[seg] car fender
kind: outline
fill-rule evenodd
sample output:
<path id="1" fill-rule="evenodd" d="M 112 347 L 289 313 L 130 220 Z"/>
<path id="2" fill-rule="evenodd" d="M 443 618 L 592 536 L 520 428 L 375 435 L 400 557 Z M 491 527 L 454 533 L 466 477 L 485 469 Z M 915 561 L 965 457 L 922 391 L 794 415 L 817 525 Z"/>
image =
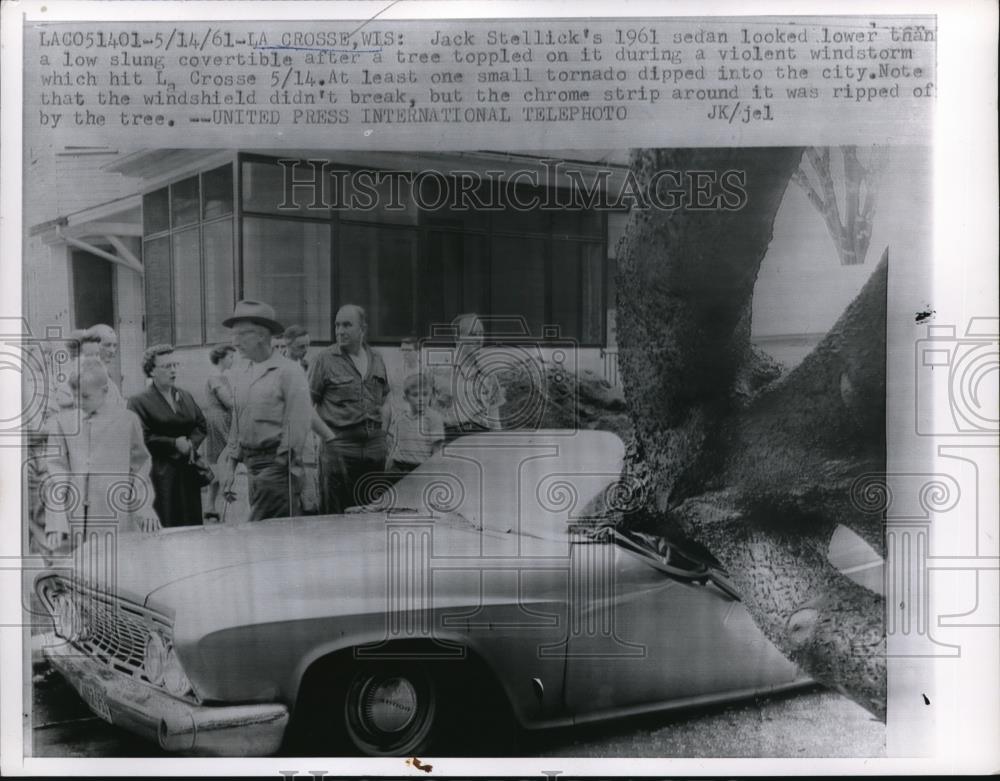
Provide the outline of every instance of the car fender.
<path id="1" fill-rule="evenodd" d="M 508 668 L 518 668 L 519 661 L 511 658 L 506 644 L 499 644 L 464 632 L 445 629 L 428 636 L 413 638 L 386 638 L 384 633 L 371 632 L 326 639 L 313 645 L 298 661 L 282 685 L 289 707 L 293 710 L 308 672 L 326 659 L 348 653 L 357 661 L 402 660 L 422 661 L 432 665 L 446 665 L 452 662 L 477 660 L 486 670 L 510 707 L 517 722 L 525 728 L 544 721 L 548 723 L 557 717 L 564 717 L 563 706 L 564 658 L 551 659 L 552 674 L 548 675 L 543 689 L 534 683 L 532 678 L 521 675 L 519 679 L 505 673 Z M 525 655 L 533 653 L 533 645 Z"/>

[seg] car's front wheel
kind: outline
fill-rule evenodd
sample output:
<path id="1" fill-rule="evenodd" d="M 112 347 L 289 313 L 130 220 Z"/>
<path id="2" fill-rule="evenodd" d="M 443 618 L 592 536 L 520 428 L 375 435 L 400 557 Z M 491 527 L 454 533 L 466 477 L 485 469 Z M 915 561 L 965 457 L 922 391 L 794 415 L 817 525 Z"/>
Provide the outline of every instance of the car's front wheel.
<path id="1" fill-rule="evenodd" d="M 495 756 L 508 753 L 518 731 L 507 701 L 486 667 L 470 657 L 459 661 L 403 659 L 356 660 L 349 651 L 315 663 L 303 679 L 284 748 L 287 753 L 312 756 L 325 755 L 411 756 L 435 752 L 466 756 Z"/>
<path id="2" fill-rule="evenodd" d="M 439 694 L 433 678 L 423 666 L 417 663 L 380 663 L 362 663 L 354 667 L 348 680 L 344 698 L 344 726 L 348 738 L 357 750 L 369 756 L 394 756 L 424 754 L 433 737 L 439 709 Z"/>

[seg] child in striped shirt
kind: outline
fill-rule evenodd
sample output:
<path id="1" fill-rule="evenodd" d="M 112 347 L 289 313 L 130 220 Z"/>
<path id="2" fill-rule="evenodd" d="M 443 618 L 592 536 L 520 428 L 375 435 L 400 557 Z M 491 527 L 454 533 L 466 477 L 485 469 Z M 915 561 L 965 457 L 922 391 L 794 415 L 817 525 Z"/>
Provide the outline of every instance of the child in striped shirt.
<path id="1" fill-rule="evenodd" d="M 407 408 L 402 414 L 394 414 L 389 429 L 391 440 L 389 464 L 389 471 L 403 474 L 408 473 L 437 452 L 441 447 L 445 438 L 443 417 L 432 406 L 435 391 L 432 377 L 412 374 L 405 379 L 403 390 Z"/>

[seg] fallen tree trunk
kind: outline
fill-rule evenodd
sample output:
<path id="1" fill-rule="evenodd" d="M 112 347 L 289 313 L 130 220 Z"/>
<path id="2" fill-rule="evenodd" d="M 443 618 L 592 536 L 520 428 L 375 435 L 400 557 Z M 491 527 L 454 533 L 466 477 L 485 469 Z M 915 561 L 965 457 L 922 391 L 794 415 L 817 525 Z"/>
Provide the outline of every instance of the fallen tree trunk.
<path id="1" fill-rule="evenodd" d="M 884 256 L 867 285 L 818 347 L 796 369 L 778 381 L 774 366 L 750 345 L 750 312 L 756 276 L 771 240 L 775 216 L 801 156 L 801 149 L 723 149 L 715 150 L 640 150 L 633 153 L 632 166 L 639 183 L 648 183 L 657 170 L 698 171 L 743 171 L 747 201 L 739 210 L 633 210 L 619 253 L 617 286 L 620 369 L 635 436 L 628 468 L 648 484 L 648 507 L 625 522 L 648 524 L 650 517 L 665 532 L 678 531 L 708 548 L 729 570 L 754 621 L 781 650 L 818 680 L 843 692 L 883 719 L 885 714 L 885 652 L 882 598 L 845 578 L 825 559 L 830 537 L 839 524 L 849 527 L 882 551 L 881 517 L 867 512 L 855 494 L 864 477 L 885 472 L 885 305 L 887 260 Z"/>

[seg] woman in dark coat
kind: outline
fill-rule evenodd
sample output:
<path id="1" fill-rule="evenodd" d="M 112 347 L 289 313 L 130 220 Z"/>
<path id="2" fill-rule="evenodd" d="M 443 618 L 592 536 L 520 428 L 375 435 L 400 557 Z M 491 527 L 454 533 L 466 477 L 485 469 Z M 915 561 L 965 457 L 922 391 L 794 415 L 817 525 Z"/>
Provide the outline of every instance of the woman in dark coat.
<path id="1" fill-rule="evenodd" d="M 147 448 L 152 456 L 151 477 L 155 494 L 154 506 L 163 527 L 203 524 L 199 474 L 192 465 L 198 446 L 206 437 L 206 423 L 202 412 L 190 393 L 175 386 L 178 363 L 174 358 L 172 345 L 151 346 L 144 354 L 143 371 L 153 381 L 145 391 L 129 399 L 128 407 L 140 418 Z"/>

